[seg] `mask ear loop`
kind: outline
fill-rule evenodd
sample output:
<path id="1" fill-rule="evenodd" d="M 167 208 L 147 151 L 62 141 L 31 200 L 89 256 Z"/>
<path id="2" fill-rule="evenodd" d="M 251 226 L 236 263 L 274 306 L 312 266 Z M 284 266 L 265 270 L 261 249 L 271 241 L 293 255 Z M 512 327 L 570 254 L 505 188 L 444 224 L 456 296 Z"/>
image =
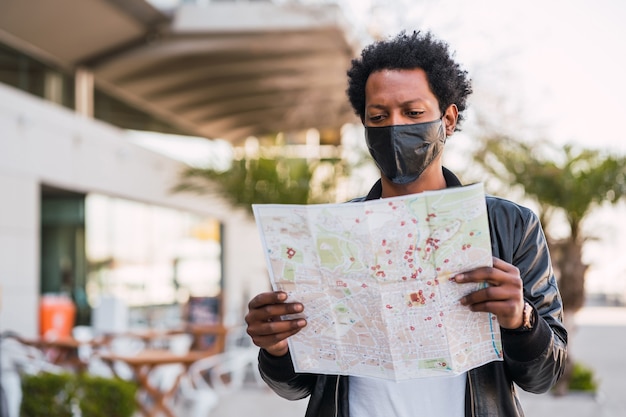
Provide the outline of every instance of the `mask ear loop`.
<path id="1" fill-rule="evenodd" d="M 444 131 L 444 145 L 447 141 L 447 137 L 449 136 L 447 133 L 447 127 L 444 120 L 446 114 L 444 112 L 439 119 L 441 121 L 442 127 Z"/>
<path id="2" fill-rule="evenodd" d="M 444 119 L 446 115 L 447 110 L 452 106 L 456 106 L 454 105 L 456 104 L 452 103 L 443 111 L 441 116 L 440 119 L 441 120 L 444 127 L 444 134 L 447 140 L 447 137 L 451 136 L 454 131 L 449 135 L 447 133 L 447 126 L 445 122 L 444 123 Z"/>

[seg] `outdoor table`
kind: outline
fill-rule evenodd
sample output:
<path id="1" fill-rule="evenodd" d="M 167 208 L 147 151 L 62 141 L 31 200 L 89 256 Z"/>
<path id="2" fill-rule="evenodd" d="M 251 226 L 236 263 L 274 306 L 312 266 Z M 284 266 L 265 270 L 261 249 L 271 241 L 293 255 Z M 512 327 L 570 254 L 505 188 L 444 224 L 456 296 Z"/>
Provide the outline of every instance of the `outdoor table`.
<path id="1" fill-rule="evenodd" d="M 66 336 L 55 338 L 28 338 L 18 337 L 16 338 L 20 343 L 37 348 L 42 351 L 49 362 L 56 365 L 70 367 L 82 372 L 86 369 L 87 365 L 80 357 L 78 352 L 80 347 L 87 345 L 94 347 L 101 343 L 96 340 L 86 342 L 77 340 L 75 338 Z"/>
<path id="2" fill-rule="evenodd" d="M 174 412 L 170 408 L 167 401 L 176 393 L 181 379 L 193 363 L 199 360 L 211 355 L 211 351 L 189 351 L 188 353 L 180 355 L 167 350 L 159 349 L 146 349 L 133 355 L 119 355 L 111 353 L 100 353 L 99 357 L 108 364 L 115 374 L 113 363 L 119 361 L 126 363 L 132 370 L 141 391 L 147 394 L 153 402 L 152 404 L 146 404 L 140 401 L 136 397 L 136 402 L 141 412 L 147 417 L 151 417 L 156 416 L 160 410 L 168 417 L 175 417 Z M 183 365 L 183 368 L 170 388 L 164 391 L 152 385 L 149 380 L 150 373 L 156 366 L 178 364 Z"/>
<path id="3" fill-rule="evenodd" d="M 170 337 L 183 334 L 190 334 L 193 338 L 191 350 L 210 350 L 210 354 L 223 352 L 225 345 L 225 340 L 229 329 L 223 325 L 219 324 L 207 324 L 187 323 L 183 326 L 165 329 L 157 329 L 153 328 L 145 329 L 128 330 L 120 333 L 109 333 L 105 335 L 103 339 L 105 343 L 109 343 L 117 337 L 129 337 L 138 339 L 144 342 L 147 348 L 162 348 L 162 345 L 167 345 L 167 341 Z M 206 341 L 207 337 L 211 340 L 211 344 L 207 345 Z"/>

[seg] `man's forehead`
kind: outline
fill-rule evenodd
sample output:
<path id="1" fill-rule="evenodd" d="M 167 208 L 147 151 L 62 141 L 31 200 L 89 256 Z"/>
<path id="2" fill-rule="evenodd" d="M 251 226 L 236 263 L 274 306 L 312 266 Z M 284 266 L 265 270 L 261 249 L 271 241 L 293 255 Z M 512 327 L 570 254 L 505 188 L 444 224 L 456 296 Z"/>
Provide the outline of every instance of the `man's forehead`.
<path id="1" fill-rule="evenodd" d="M 383 96 L 393 97 L 394 101 L 408 102 L 432 101 L 434 95 L 431 90 L 426 74 L 421 68 L 409 69 L 386 69 L 372 72 L 368 78 L 366 85 L 366 100 L 376 97 Z"/>

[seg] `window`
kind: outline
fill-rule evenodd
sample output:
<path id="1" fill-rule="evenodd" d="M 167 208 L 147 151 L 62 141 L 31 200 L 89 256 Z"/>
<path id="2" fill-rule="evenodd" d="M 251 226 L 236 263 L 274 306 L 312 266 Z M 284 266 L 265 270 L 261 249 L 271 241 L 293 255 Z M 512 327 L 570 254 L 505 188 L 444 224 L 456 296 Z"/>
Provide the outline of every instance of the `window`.
<path id="1" fill-rule="evenodd" d="M 92 306 L 101 295 L 112 295 L 125 301 L 129 307 L 136 307 L 185 303 L 189 297 L 216 296 L 221 293 L 221 263 L 220 224 L 215 220 L 191 213 L 97 194 L 89 194 L 85 203 L 86 227 L 86 247 L 88 267 L 87 294 Z"/>

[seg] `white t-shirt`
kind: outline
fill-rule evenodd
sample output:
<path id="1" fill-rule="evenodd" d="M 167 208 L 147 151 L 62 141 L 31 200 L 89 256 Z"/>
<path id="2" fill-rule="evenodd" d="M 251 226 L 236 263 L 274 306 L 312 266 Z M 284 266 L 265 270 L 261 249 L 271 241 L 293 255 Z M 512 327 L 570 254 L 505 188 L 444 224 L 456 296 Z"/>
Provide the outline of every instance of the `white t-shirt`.
<path id="1" fill-rule="evenodd" d="M 441 377 L 425 378 L 396 382 L 382 379 L 350 376 L 349 387 L 349 409 L 351 417 L 379 417 L 383 416 L 406 417 L 426 416 L 431 417 L 464 417 L 465 402 L 466 372 L 460 375 Z"/>

